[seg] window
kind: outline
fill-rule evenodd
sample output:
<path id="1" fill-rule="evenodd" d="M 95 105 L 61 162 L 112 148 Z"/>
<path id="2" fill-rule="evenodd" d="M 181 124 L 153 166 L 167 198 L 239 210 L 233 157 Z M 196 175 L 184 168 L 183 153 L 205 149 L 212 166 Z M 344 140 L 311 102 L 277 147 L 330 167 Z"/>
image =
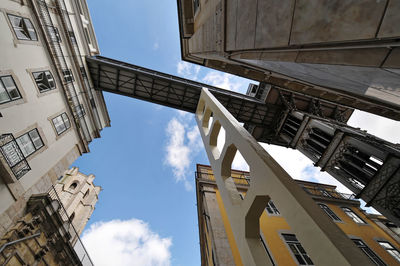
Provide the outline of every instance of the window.
<path id="1" fill-rule="evenodd" d="M 80 67 L 80 71 L 83 78 L 86 79 L 87 79 L 87 76 L 86 71 L 84 67 Z"/>
<path id="2" fill-rule="evenodd" d="M 83 197 L 84 198 L 86 198 L 89 194 L 89 190 L 88 188 Z"/>
<path id="3" fill-rule="evenodd" d="M 59 33 L 58 28 L 57 28 L 53 26 L 47 26 L 48 28 L 48 30 L 50 34 L 51 40 L 54 42 L 61 42 L 61 38 Z"/>
<path id="4" fill-rule="evenodd" d="M 70 39 L 73 45 L 77 45 L 77 41 L 75 35 L 73 31 L 69 31 L 69 33 Z"/>
<path id="5" fill-rule="evenodd" d="M 312 261 L 307 254 L 294 234 L 282 234 L 282 235 L 289 247 L 291 251 L 300 265 L 313 265 Z"/>
<path id="6" fill-rule="evenodd" d="M 52 119 L 52 121 L 58 135 L 62 134 L 64 132 L 69 128 L 70 128 L 70 122 L 68 117 L 66 113 L 62 113 L 62 114 Z"/>
<path id="7" fill-rule="evenodd" d="M 332 197 L 330 193 L 325 190 L 325 189 L 320 188 L 318 189 L 322 196 L 328 197 Z"/>
<path id="8" fill-rule="evenodd" d="M 352 239 L 352 240 L 356 245 L 359 248 L 367 255 L 369 259 L 377 265 L 381 265 L 384 266 L 386 265 L 371 249 L 367 246 L 365 244 L 362 240 L 358 239 Z"/>
<path id="9" fill-rule="evenodd" d="M 29 156 L 44 146 L 43 142 L 41 138 L 37 129 L 36 128 L 24 134 L 16 139 L 17 143 L 21 150 L 24 156 L 27 157 Z"/>
<path id="10" fill-rule="evenodd" d="M 73 221 L 75 216 L 75 212 L 73 212 L 70 217 L 70 222 L 72 222 Z"/>
<path id="11" fill-rule="evenodd" d="M 399 262 L 400 262 L 400 252 L 392 246 L 389 242 L 385 241 L 378 241 L 379 244 L 390 254 Z"/>
<path id="12" fill-rule="evenodd" d="M 28 40 L 37 41 L 37 35 L 33 26 L 33 25 L 29 19 L 14 15 L 8 14 L 8 17 L 16 35 L 17 39 L 22 40 Z"/>
<path id="13" fill-rule="evenodd" d="M 91 44 L 90 34 L 89 33 L 87 28 L 85 27 L 84 26 L 84 31 L 86 39 L 89 45 L 90 44 Z"/>
<path id="14" fill-rule="evenodd" d="M 82 104 L 75 106 L 75 110 L 77 115 L 79 118 L 85 116 L 86 112 L 85 114 L 85 110 Z"/>
<path id="15" fill-rule="evenodd" d="M 64 79 L 66 83 L 69 83 L 74 81 L 74 79 L 71 69 L 64 69 L 63 71 Z"/>
<path id="16" fill-rule="evenodd" d="M 69 189 L 71 190 L 75 190 L 77 186 L 77 182 L 74 182 L 70 185 Z"/>
<path id="17" fill-rule="evenodd" d="M 14 101 L 22 98 L 13 78 L 11 75 L 6 75 L 8 76 L 4 76 L 0 77 L 0 104 L 5 103 L 12 101 Z"/>
<path id="18" fill-rule="evenodd" d="M 26 173 L 31 170 L 31 169 L 24 156 L 22 152 L 12 134 L 2 134 L 0 137 L 0 150 L 7 162 L 16 178 L 18 179 L 22 177 Z"/>
<path id="19" fill-rule="evenodd" d="M 272 200 L 270 200 L 267 205 L 266 208 L 267 212 L 270 214 L 276 215 L 280 215 L 280 213 L 276 207 Z"/>
<path id="20" fill-rule="evenodd" d="M 361 224 L 366 224 L 366 222 L 360 218 L 357 214 L 353 212 L 350 208 L 346 207 L 341 207 L 344 212 L 356 223 Z"/>
<path id="21" fill-rule="evenodd" d="M 330 217 L 331 217 L 332 220 L 337 221 L 341 221 L 341 220 L 327 205 L 323 204 L 318 204 L 321 208 L 321 209 L 325 211 L 326 214 Z"/>
<path id="22" fill-rule="evenodd" d="M 32 73 L 34 77 L 36 83 L 40 92 L 44 92 L 55 89 L 56 87 L 56 85 L 53 77 L 50 71 L 41 71 L 37 72 L 34 72 Z"/>

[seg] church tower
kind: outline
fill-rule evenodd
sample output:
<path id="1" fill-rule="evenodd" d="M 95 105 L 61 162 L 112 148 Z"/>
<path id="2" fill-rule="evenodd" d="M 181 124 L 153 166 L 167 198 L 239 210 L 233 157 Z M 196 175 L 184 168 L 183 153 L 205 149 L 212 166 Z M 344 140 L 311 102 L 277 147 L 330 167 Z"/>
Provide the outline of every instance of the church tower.
<path id="1" fill-rule="evenodd" d="M 68 215 L 70 220 L 78 235 L 81 234 L 93 211 L 98 200 L 98 196 L 101 190 L 101 186 L 95 186 L 93 182 L 95 177 L 93 174 L 87 175 L 81 173 L 77 167 L 72 167 L 63 175 L 55 186 L 56 191 Z M 76 242 L 76 239 L 72 239 L 72 243 Z"/>

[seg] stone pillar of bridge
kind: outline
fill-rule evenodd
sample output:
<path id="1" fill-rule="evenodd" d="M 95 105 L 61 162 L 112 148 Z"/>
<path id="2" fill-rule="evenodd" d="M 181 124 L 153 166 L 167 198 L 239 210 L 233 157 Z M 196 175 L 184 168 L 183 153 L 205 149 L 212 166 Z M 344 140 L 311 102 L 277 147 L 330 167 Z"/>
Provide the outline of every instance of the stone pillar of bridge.
<path id="1" fill-rule="evenodd" d="M 262 246 L 259 236 L 259 218 L 267 203 L 272 198 L 284 217 L 303 245 L 316 265 L 371 265 L 370 261 L 312 200 L 293 180 L 283 169 L 235 119 L 207 89 L 203 88 L 196 113 L 196 118 L 203 142 L 224 204 L 240 255 L 244 265 L 272 265 Z M 244 199 L 241 199 L 230 175 L 231 171 L 231 165 L 237 151 L 241 153 L 250 167 L 250 187 Z M 217 139 L 222 127 L 226 133 L 224 146 L 221 151 L 217 146 Z"/>

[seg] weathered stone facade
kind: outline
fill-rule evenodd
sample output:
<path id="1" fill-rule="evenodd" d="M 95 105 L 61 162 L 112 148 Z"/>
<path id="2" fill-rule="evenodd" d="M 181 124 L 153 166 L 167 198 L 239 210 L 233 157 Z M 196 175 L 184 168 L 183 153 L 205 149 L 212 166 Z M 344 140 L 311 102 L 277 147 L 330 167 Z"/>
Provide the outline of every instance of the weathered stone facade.
<path id="1" fill-rule="evenodd" d="M 73 167 L 60 176 L 58 183 L 56 175 L 47 183 L 42 181 L 31 189 L 30 192 L 34 191 L 33 195 L 26 192 L 18 202 L 19 206 L 15 206 L 11 209 L 0 215 L 0 222 L 3 237 L 0 241 L 0 264 L 11 265 L 91 265 L 90 257 L 83 256 L 85 263 L 79 259 L 77 252 L 86 252 L 79 238 L 94 209 L 101 187 L 93 185 L 94 175 L 85 175 L 79 172 L 77 167 Z M 57 182 L 53 187 L 52 182 Z"/>
<path id="2" fill-rule="evenodd" d="M 19 219 L 3 237 L 0 241 L 0 246 L 3 250 L 0 254 L 0 264 L 5 265 L 80 265 L 79 259 L 76 254 L 69 240 L 70 237 L 61 218 L 53 208 L 51 199 L 45 194 L 40 194 L 32 197 L 29 201 L 27 209 L 27 213 L 23 218 Z"/>

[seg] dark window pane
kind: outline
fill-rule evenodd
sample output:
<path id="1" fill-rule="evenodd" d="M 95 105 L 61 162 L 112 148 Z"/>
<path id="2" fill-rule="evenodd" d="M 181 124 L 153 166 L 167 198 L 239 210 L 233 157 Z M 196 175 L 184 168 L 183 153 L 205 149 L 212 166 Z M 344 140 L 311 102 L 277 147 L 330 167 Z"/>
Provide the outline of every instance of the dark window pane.
<path id="1" fill-rule="evenodd" d="M 29 132 L 29 136 L 30 136 L 34 146 L 35 146 L 36 149 L 38 149 L 42 147 L 43 145 L 43 143 L 41 139 L 37 130 L 38 129 L 35 129 Z"/>
<path id="2" fill-rule="evenodd" d="M 33 75 L 36 83 L 38 87 L 40 92 L 44 92 L 50 90 L 55 89 L 55 84 L 54 79 L 50 71 L 42 71 L 38 72 L 34 72 Z"/>
<path id="3" fill-rule="evenodd" d="M 37 36 L 34 28 L 32 23 L 28 18 L 24 18 L 17 16 L 8 14 L 9 19 L 12 25 L 17 38 L 23 40 L 32 40 L 37 41 Z"/>
<path id="4" fill-rule="evenodd" d="M 0 103 L 2 103 L 10 101 L 10 98 L 3 85 L 1 81 L 0 84 Z"/>

